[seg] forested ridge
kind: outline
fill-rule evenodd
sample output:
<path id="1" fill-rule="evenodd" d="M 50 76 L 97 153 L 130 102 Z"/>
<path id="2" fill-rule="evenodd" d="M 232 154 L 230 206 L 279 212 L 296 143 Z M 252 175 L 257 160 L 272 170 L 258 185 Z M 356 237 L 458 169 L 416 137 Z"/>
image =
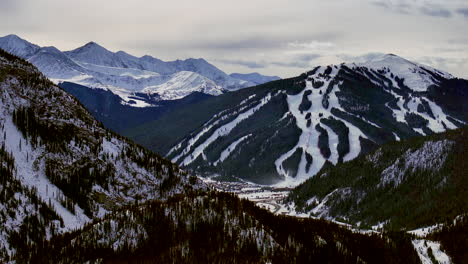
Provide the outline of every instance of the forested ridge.
<path id="1" fill-rule="evenodd" d="M 233 194 L 214 191 L 210 192 L 193 192 L 172 197 L 166 201 L 153 201 L 123 208 L 95 221 L 78 231 L 57 236 L 38 247 L 29 249 L 34 253 L 28 261 L 40 263 L 80 263 L 101 260 L 105 263 L 286 263 L 393 263 L 418 263 L 419 259 L 411 243 L 410 237 L 404 233 L 366 234 L 359 234 L 324 220 L 304 219 L 287 216 L 278 216 L 256 206 L 252 202 L 238 198 Z"/>

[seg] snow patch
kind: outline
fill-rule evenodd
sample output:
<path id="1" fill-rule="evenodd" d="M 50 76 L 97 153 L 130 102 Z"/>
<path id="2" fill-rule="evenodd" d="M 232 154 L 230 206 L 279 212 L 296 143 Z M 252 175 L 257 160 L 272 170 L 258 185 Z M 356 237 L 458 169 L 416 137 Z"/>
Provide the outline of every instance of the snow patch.
<path id="1" fill-rule="evenodd" d="M 417 170 L 431 171 L 435 172 L 440 170 L 444 164 L 450 150 L 455 143 L 452 141 L 444 140 L 434 142 L 434 141 L 425 142 L 423 146 L 416 150 L 408 150 L 402 157 L 397 159 L 395 163 L 385 169 L 381 175 L 381 181 L 378 186 L 381 187 L 391 184 L 397 186 L 403 182 L 405 174 L 409 171 L 414 172 Z"/>
<path id="2" fill-rule="evenodd" d="M 433 256 L 438 263 L 441 264 L 448 264 L 452 263 L 452 262 L 449 256 L 444 252 L 441 249 L 440 243 L 432 241 L 426 240 L 413 240 L 412 242 L 414 247 L 416 250 L 421 260 L 422 264 L 433 264 L 429 252 L 431 251 Z"/>

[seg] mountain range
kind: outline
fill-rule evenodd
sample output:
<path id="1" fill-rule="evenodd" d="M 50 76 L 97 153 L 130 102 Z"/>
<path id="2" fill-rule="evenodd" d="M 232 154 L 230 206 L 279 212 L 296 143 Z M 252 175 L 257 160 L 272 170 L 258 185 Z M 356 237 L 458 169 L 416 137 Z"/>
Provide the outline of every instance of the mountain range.
<path id="1" fill-rule="evenodd" d="M 323 220 L 278 216 L 232 194 L 210 191 L 203 182 L 181 170 L 178 166 L 123 137 L 106 129 L 72 96 L 49 80 L 29 62 L 0 50 L 0 125 L 1 129 L 0 146 L 0 262 L 5 263 L 66 263 L 125 262 L 152 263 L 156 261 L 210 263 L 214 262 L 257 263 L 312 262 L 363 263 L 418 263 L 420 259 L 411 236 L 399 231 L 380 234 L 354 232 L 346 227 Z"/>
<path id="2" fill-rule="evenodd" d="M 390 54 L 375 56 L 368 62 L 321 66 L 294 78 L 266 82 L 277 78 L 253 74 L 226 74 L 202 59 L 166 62 L 147 56 L 138 58 L 121 51 L 111 52 L 93 42 L 71 51 L 62 52 L 52 47 L 41 48 L 13 35 L 0 38 L 0 47 L 27 59 L 68 92 L 75 96 L 92 114 L 108 128 L 134 140 L 197 174 L 231 180 L 244 180 L 262 184 L 293 187 L 316 175 L 326 163 L 339 164 L 367 153 L 388 142 L 441 132 L 463 126 L 468 122 L 467 81 L 430 67 Z M 253 87 L 240 89 L 242 83 Z M 156 84 L 156 79 L 165 81 Z"/>
<path id="3" fill-rule="evenodd" d="M 386 54 L 363 63 L 345 63 L 337 65 L 319 66 L 295 78 L 279 80 L 222 95 L 179 107 L 173 111 L 162 114 L 155 120 L 126 130 L 122 133 L 158 153 L 163 153 L 169 159 L 192 172 L 207 176 L 218 176 L 218 179 L 243 180 L 263 184 L 280 186 L 295 186 L 316 175 L 325 164 L 340 164 L 354 159 L 375 149 L 382 144 L 424 135 L 431 135 L 464 126 L 468 121 L 468 82 L 433 68 L 413 62 L 392 54 Z"/>
<path id="4" fill-rule="evenodd" d="M 25 40 L 15 35 L 8 35 L 0 38 L 0 48 L 29 61 L 34 65 L 44 74 L 55 83 L 68 82 L 79 84 L 89 87 L 107 89 L 122 98 L 122 103 L 135 107 L 145 107 L 152 106 L 156 101 L 181 99 L 195 92 L 216 96 L 224 93 L 252 86 L 280 78 L 275 76 L 265 76 L 258 74 L 236 74 L 228 75 L 203 59 L 193 59 L 179 60 L 166 62 L 150 56 L 135 57 L 123 51 L 112 52 L 94 42 L 89 42 L 83 46 L 70 51 L 63 52 L 54 47 L 40 47 Z M 135 93 L 141 93 L 149 95 L 157 100 L 150 102 L 133 95 Z"/>
<path id="5" fill-rule="evenodd" d="M 30 61 L 0 50 L 0 222 L 0 262 L 19 263 L 151 262 L 156 259 L 163 262 L 303 263 L 316 262 L 349 263 L 465 263 L 467 241 L 466 165 L 468 108 L 468 82 L 438 70 L 389 54 L 361 63 L 320 66 L 297 77 L 274 81 L 213 96 L 197 90 L 177 100 L 163 100 L 153 93 L 135 92 L 125 101 L 111 89 L 97 89 L 71 82 L 53 83 L 31 63 L 42 52 L 75 61 L 83 51 L 62 53 L 53 48 L 40 48 L 24 42 L 13 50 Z M 275 215 L 231 194 L 210 190 L 206 183 L 193 175 L 215 176 L 220 180 L 249 181 L 281 187 L 300 185 L 292 190 L 282 206 L 307 218 Z M 100 123 L 100 119 L 117 126 L 127 135 L 149 148 L 165 154 L 172 162 L 107 129 Z M 79 62 L 97 67 L 95 63 L 124 67 L 115 57 L 93 54 L 89 62 Z M 44 60 L 43 69 L 62 66 Z M 155 103 L 162 107 L 133 107 Z"/>

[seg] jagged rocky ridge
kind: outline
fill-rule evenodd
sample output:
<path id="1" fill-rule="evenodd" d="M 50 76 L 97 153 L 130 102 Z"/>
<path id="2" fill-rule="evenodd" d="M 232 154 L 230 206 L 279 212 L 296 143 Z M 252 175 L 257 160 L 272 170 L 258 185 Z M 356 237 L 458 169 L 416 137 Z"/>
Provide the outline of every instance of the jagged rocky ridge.
<path id="1" fill-rule="evenodd" d="M 404 229 L 409 230 L 433 225 L 452 220 L 468 212 L 467 174 L 468 168 L 468 128 L 464 127 L 459 129 L 425 137 L 418 137 L 403 141 L 390 143 L 383 146 L 375 151 L 349 162 L 334 166 L 328 164 L 315 176 L 291 191 L 286 202 L 295 207 L 297 211 L 307 213 L 314 217 L 338 220 L 362 227 L 379 226 L 388 229 Z"/>
<path id="2" fill-rule="evenodd" d="M 468 120 L 468 82 L 424 65 L 417 64 L 391 54 L 387 54 L 368 62 L 359 64 L 351 63 L 316 68 L 295 78 L 276 81 L 202 101 L 198 103 L 182 107 L 176 111 L 166 114 L 157 120 L 123 132 L 149 148 L 164 154 L 174 162 L 207 176 L 219 175 L 223 178 L 238 178 L 263 184 L 276 184 L 280 186 L 295 186 L 316 174 L 328 162 L 336 164 L 351 160 L 374 149 L 384 143 L 422 135 L 430 135 L 463 126 Z"/>
<path id="3" fill-rule="evenodd" d="M 257 75 L 239 75 L 237 79 L 228 75 L 203 59 L 191 59 L 166 62 L 150 56 L 136 57 L 122 51 L 112 52 L 94 42 L 90 42 L 83 46 L 70 51 L 62 52 L 54 47 L 40 47 L 23 40 L 14 34 L 0 38 L 0 48 L 19 56 L 27 60 L 39 68 L 42 73 L 56 83 L 65 81 L 80 84 L 88 87 L 105 89 L 111 91 L 122 99 L 122 103 L 134 107 L 149 107 L 162 100 L 173 100 L 180 99 L 195 92 L 199 92 L 210 95 L 218 95 L 228 91 L 249 87 L 276 77 Z M 135 93 L 142 93 L 148 96 L 139 96 Z"/>
<path id="4" fill-rule="evenodd" d="M 15 56 L 0 50 L 0 217 L 0 263 L 13 256 L 28 256 L 28 248 L 56 234 L 80 228 L 91 221 L 125 205 L 156 199 L 164 199 L 172 195 L 204 186 L 194 177 L 190 178 L 174 164 L 122 137 L 110 132 L 97 122 L 77 100 L 51 82 L 31 64 Z"/>

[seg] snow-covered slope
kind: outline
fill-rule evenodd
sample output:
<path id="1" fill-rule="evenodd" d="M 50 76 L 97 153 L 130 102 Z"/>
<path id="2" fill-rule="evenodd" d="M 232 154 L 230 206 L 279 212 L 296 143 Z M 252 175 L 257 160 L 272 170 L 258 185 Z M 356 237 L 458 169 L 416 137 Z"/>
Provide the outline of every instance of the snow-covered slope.
<path id="1" fill-rule="evenodd" d="M 235 90 L 252 86 L 263 80 L 267 82 L 271 79 L 259 75 L 255 77 L 257 82 L 252 82 L 248 80 L 235 78 L 228 75 L 203 59 L 190 59 L 165 62 L 150 56 L 136 57 L 122 51 L 112 52 L 94 42 L 90 42 L 81 47 L 70 51 L 62 52 L 53 47 L 41 48 L 14 35 L 8 35 L 0 39 L 0 48 L 28 60 L 38 67 L 44 74 L 56 83 L 67 81 L 83 85 L 88 87 L 109 89 L 119 96 L 123 94 L 124 103 L 128 103 L 125 99 L 135 92 L 150 91 L 157 94 L 164 100 L 179 99 L 194 92 L 200 92 L 212 95 L 218 95 L 226 91 Z M 180 72 L 191 72 L 191 78 L 183 78 L 188 74 Z"/>
<path id="2" fill-rule="evenodd" d="M 0 50 L 0 163 L 0 223 L 0 261 L 16 253 L 21 256 L 30 252 L 19 252 L 25 244 L 29 245 L 55 234 L 81 227 L 96 217 L 100 217 L 118 207 L 140 201 L 165 198 L 188 189 L 198 188 L 197 180 L 193 178 L 190 184 L 187 175 L 175 165 L 123 138 L 106 130 L 71 96 L 48 80 L 30 63 Z M 54 54 L 54 49 L 46 51 Z"/>
<path id="3" fill-rule="evenodd" d="M 194 92 L 199 92 L 207 94 L 216 96 L 222 94 L 224 91 L 211 80 L 205 77 L 193 72 L 187 71 L 181 71 L 172 75 L 169 80 L 159 85 L 146 87 L 143 92 L 152 94 L 155 93 L 160 94 L 162 100 L 169 100 L 180 99 L 185 97 Z"/>
<path id="4" fill-rule="evenodd" d="M 97 65 L 106 66 L 116 68 L 134 68 L 135 65 L 131 65 L 132 57 L 118 56 L 121 54 L 114 53 L 106 49 L 98 44 L 94 42 L 89 42 L 83 46 L 71 51 L 64 52 L 65 55 L 76 61 Z"/>
<path id="5" fill-rule="evenodd" d="M 359 64 L 351 63 L 319 67 L 296 78 L 281 80 L 223 96 L 223 100 L 217 98 L 170 113 L 156 122 L 136 129 L 130 135 L 143 144 L 167 155 L 174 161 L 203 173 L 235 176 L 258 183 L 269 184 L 276 183 L 280 186 L 295 186 L 313 176 L 327 163 L 335 164 L 349 161 L 387 142 L 436 133 L 464 126 L 468 120 L 468 108 L 466 104 L 468 87 L 468 81 L 455 78 L 449 74 L 415 63 L 394 55 L 389 54 L 368 62 Z M 221 154 L 237 141 L 248 135 L 252 135 L 237 145 L 235 151 L 221 162 L 217 162 Z M 166 125 L 171 120 L 176 120 L 178 116 L 191 117 L 196 121 L 186 124 L 187 128 L 182 128 L 178 122 Z M 164 141 L 156 147 L 152 144 L 159 141 L 158 122 L 164 123 Z M 143 131 L 154 131 L 154 136 L 143 135 Z M 173 131 L 171 139 L 168 144 L 167 131 Z M 264 106 L 262 101 L 272 97 Z M 247 114 L 239 123 L 235 121 Z"/>
<path id="6" fill-rule="evenodd" d="M 86 70 L 54 47 L 45 47 L 39 49 L 34 55 L 28 58 L 28 61 L 35 65 L 39 70 L 49 78 L 53 80 L 66 80 L 64 79 L 73 80 L 83 80 L 92 76 L 86 74 Z"/>
<path id="7" fill-rule="evenodd" d="M 217 84 L 225 89 L 233 91 L 247 87 L 253 86 L 254 83 L 247 81 L 239 79 L 233 78 L 206 61 L 207 60 L 201 59 L 196 59 L 178 60 L 171 62 L 167 62 L 172 66 L 178 71 L 190 71 L 195 72 L 212 80 Z"/>

